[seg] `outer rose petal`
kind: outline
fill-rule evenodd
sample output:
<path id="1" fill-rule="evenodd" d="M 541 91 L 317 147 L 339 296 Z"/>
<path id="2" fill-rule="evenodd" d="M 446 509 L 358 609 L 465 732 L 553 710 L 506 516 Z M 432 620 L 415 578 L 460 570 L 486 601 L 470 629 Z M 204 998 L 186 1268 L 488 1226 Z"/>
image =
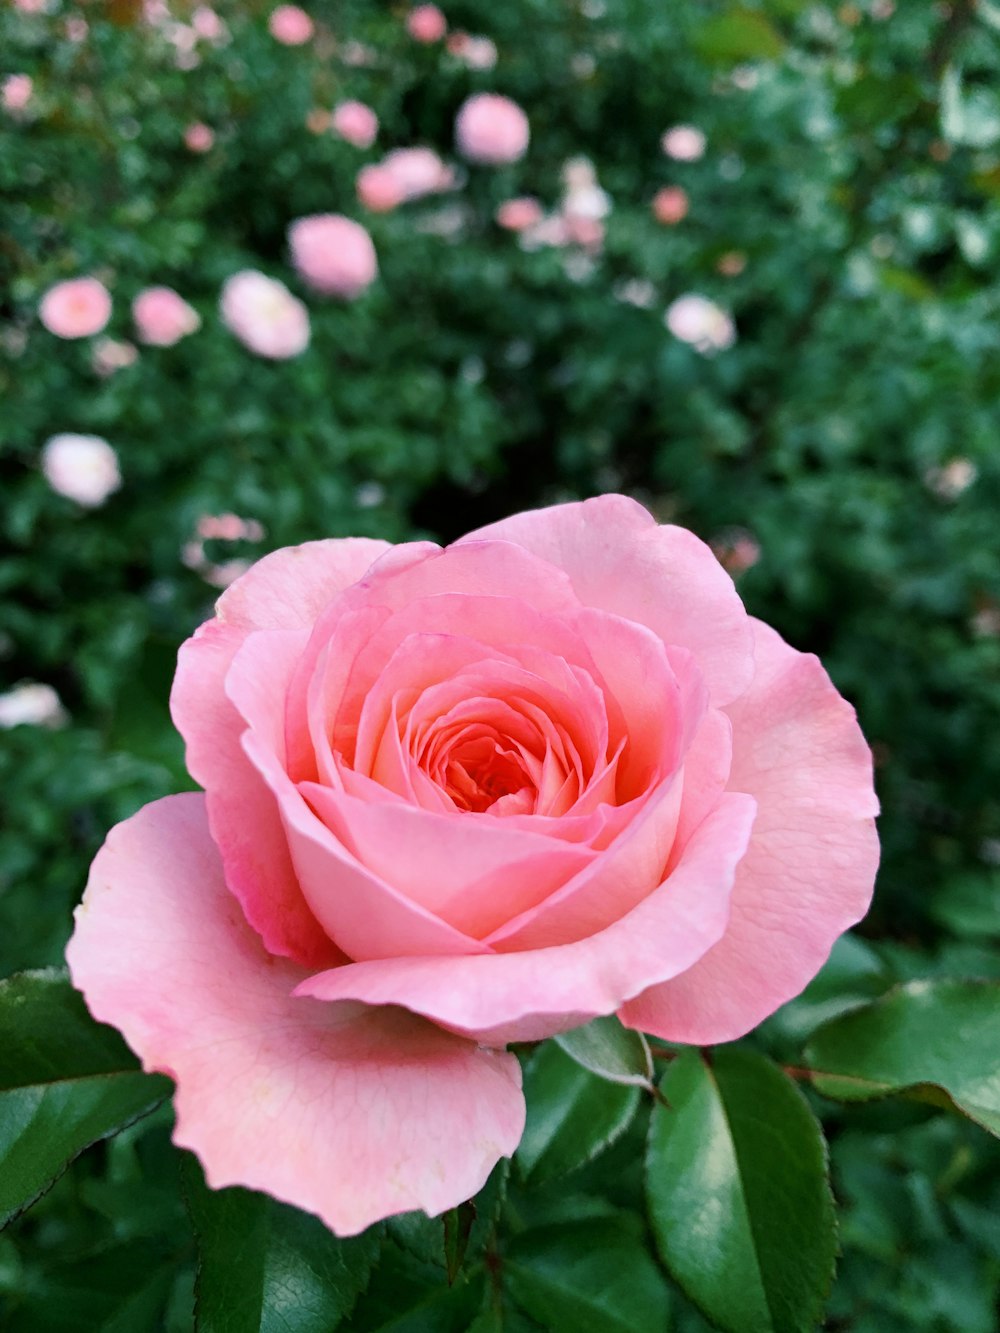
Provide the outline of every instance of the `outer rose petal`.
<path id="1" fill-rule="evenodd" d="M 297 992 L 331 1000 L 356 999 L 366 1003 L 399 1005 L 440 1022 L 443 1026 L 491 1045 L 543 1038 L 619 1009 L 624 1001 L 656 983 L 685 971 L 723 935 L 729 913 L 729 900 L 737 865 L 750 837 L 755 807 L 751 797 L 728 793 L 694 833 L 674 873 L 628 914 L 603 931 L 575 943 L 515 953 L 457 957 L 405 957 L 348 964 L 305 979 Z"/>
<path id="2" fill-rule="evenodd" d="M 67 955 L 72 976 L 96 1018 L 118 1026 L 147 1069 L 167 1072 L 177 1080 L 175 1143 L 197 1152 L 213 1188 L 236 1184 L 258 1189 L 317 1214 L 339 1235 L 355 1234 L 386 1215 L 419 1208 L 435 1215 L 477 1193 L 499 1156 L 512 1154 L 523 1131 L 524 1111 L 517 1060 L 506 1053 L 486 1051 L 399 1010 L 323 1004 L 291 996 L 304 971 L 265 952 L 227 891 L 199 793 L 157 801 L 114 830 L 95 861 Z"/>
<path id="3" fill-rule="evenodd" d="M 731 580 L 707 546 L 685 528 L 662 526 L 638 503 L 621 495 L 606 495 L 594 499 L 521 513 L 473 532 L 455 544 L 502 539 L 521 546 L 567 573 L 582 604 L 614 613 L 648 627 L 666 643 L 691 650 L 708 684 L 713 707 L 723 706 L 744 693 L 753 676 L 753 637 L 750 621 Z"/>
<path id="4" fill-rule="evenodd" d="M 733 725 L 733 759 L 728 788 L 751 793 L 758 801 L 758 814 L 748 852 L 738 867 L 729 927 L 720 942 L 689 970 L 631 1000 L 621 1011 L 622 1022 L 674 1042 L 710 1044 L 737 1039 L 801 990 L 823 965 L 836 938 L 863 917 L 870 904 L 879 851 L 873 820 L 878 808 L 872 785 L 871 754 L 856 722 L 854 710 L 836 691 L 818 660 L 790 648 L 773 629 L 755 620 L 757 673 L 750 691 L 727 709 Z"/>
<path id="5" fill-rule="evenodd" d="M 388 547 L 384 542 L 357 538 L 316 542 L 280 550 L 260 560 L 219 598 L 216 616 L 182 646 L 170 701 L 173 720 L 187 742 L 187 769 L 207 790 L 210 825 L 225 859 L 227 884 L 242 904 L 248 920 L 259 931 L 270 951 L 315 967 L 335 962 L 338 953 L 316 922 L 300 891 L 274 797 L 244 754 L 239 739 L 245 724 L 225 696 L 224 681 L 235 654 L 250 632 L 261 629 L 309 627 L 332 598 L 359 578 Z"/>

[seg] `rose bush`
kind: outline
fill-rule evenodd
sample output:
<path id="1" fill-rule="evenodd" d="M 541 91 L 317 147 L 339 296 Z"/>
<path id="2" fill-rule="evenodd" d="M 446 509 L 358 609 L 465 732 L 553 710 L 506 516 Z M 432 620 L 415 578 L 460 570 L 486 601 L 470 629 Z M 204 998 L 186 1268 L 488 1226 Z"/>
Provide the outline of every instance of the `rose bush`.
<path id="1" fill-rule="evenodd" d="M 505 1044 L 544 1038 L 604 1014 L 674 1042 L 714 1043 L 740 1037 L 814 976 L 837 936 L 866 912 L 877 861 L 870 755 L 852 712 L 818 664 L 749 616 L 713 553 L 685 529 L 661 526 L 631 499 L 611 496 L 513 516 L 446 547 L 352 539 L 315 542 L 266 556 L 220 598 L 216 616 L 182 647 L 171 703 L 192 773 L 206 791 L 160 800 L 114 830 L 95 862 L 67 957 L 95 1017 L 116 1024 L 147 1066 L 177 1080 L 175 1141 L 199 1154 L 212 1185 L 251 1185 L 316 1213 L 342 1234 L 404 1209 L 438 1212 L 475 1193 L 498 1158 L 515 1150 L 525 1119 L 518 1063 Z"/>

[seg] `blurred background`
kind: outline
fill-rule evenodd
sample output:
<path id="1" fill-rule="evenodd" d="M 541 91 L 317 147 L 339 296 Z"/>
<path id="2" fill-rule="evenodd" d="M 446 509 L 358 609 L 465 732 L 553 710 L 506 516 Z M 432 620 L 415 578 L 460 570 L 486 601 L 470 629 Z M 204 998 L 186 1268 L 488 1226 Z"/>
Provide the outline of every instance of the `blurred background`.
<path id="1" fill-rule="evenodd" d="M 443 9 L 347 0 L 296 7 L 164 0 L 5 0 L 0 15 L 0 465 L 2 469 L 0 955 L 3 971 L 58 964 L 90 859 L 108 827 L 144 802 L 190 784 L 166 706 L 176 649 L 247 562 L 278 546 L 340 534 L 448 539 L 515 510 L 621 489 L 710 542 L 751 610 L 821 659 L 857 709 L 875 755 L 885 855 L 863 963 L 904 978 L 945 972 L 1000 976 L 1000 537 L 1000 2 L 758 0 L 449 0 Z M 883 1139 L 876 1107 L 835 1140 L 835 1179 L 844 1211 L 843 1259 L 830 1328 L 992 1330 L 1000 1266 L 998 1150 L 969 1127 L 938 1120 Z M 34 1259 L 0 1248 L 0 1282 L 54 1281 L 73 1209 L 113 1207 L 56 1193 L 27 1231 Z"/>

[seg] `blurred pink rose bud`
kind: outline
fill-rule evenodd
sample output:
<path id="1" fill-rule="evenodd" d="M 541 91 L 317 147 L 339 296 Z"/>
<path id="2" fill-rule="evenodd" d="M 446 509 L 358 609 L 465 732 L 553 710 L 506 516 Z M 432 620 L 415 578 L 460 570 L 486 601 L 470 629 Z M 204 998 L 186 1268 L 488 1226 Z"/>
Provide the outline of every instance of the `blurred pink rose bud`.
<path id="1" fill-rule="evenodd" d="M 310 339 L 309 317 L 305 305 L 294 296 L 283 283 L 255 270 L 244 270 L 226 279 L 220 298 L 220 312 L 224 323 L 249 350 L 269 359 L 287 359 L 299 355 L 308 346 Z"/>
<path id="2" fill-rule="evenodd" d="M 722 254 L 718 259 L 715 266 L 717 271 L 725 277 L 738 277 L 745 269 L 747 264 L 747 257 L 745 253 L 740 251 L 730 251 Z"/>
<path id="3" fill-rule="evenodd" d="M 201 319 L 196 310 L 171 288 L 164 286 L 155 286 L 141 291 L 133 301 L 132 313 L 140 341 L 157 346 L 172 346 L 184 337 L 198 330 L 201 325 Z"/>
<path id="4" fill-rule="evenodd" d="M 62 725 L 68 720 L 68 716 L 54 688 L 47 684 L 31 682 L 25 682 L 0 696 L 0 728 L 9 729 L 19 725 L 54 727 Z"/>
<path id="5" fill-rule="evenodd" d="M 721 534 L 710 543 L 712 549 L 717 558 L 730 575 L 735 577 L 745 572 L 758 563 L 761 555 L 761 548 L 755 537 L 749 532 L 743 529 L 735 529 Z"/>
<path id="6" fill-rule="evenodd" d="M 658 190 L 653 198 L 652 205 L 653 214 L 657 221 L 665 225 L 675 225 L 684 219 L 689 210 L 689 200 L 686 191 L 678 186 L 667 186 Z"/>
<path id="7" fill-rule="evenodd" d="M 112 308 L 111 297 L 105 285 L 91 277 L 84 277 L 58 283 L 44 294 L 39 307 L 39 316 L 44 326 L 52 333 L 62 338 L 71 339 L 91 336 L 101 331 L 109 321 Z"/>
<path id="8" fill-rule="evenodd" d="M 92 363 L 95 372 L 102 377 L 106 377 L 121 369 L 133 365 L 138 358 L 138 351 L 132 343 L 104 337 L 97 340 L 93 346 Z"/>
<path id="9" fill-rule="evenodd" d="M 706 146 L 706 135 L 699 129 L 689 125 L 678 125 L 665 132 L 661 140 L 661 147 L 664 154 L 675 160 L 688 162 L 698 160 L 703 156 Z"/>
<path id="10" fill-rule="evenodd" d="M 673 302 L 666 311 L 665 322 L 670 332 L 678 339 L 694 346 L 699 352 L 708 353 L 729 348 L 736 341 L 736 329 L 731 316 L 710 300 L 698 294 L 686 294 Z"/>
<path id="11" fill-rule="evenodd" d="M 78 44 L 84 41 L 89 33 L 89 25 L 86 19 L 78 16 L 70 16 L 65 23 L 65 33 L 67 40 L 74 44 Z"/>
<path id="12" fill-rule="evenodd" d="M 460 109 L 456 119 L 455 130 L 456 143 L 461 153 L 470 161 L 488 165 L 502 165 L 519 160 L 527 150 L 530 134 L 528 120 L 523 110 L 512 100 L 499 94 L 479 93 L 468 98 Z"/>
<path id="13" fill-rule="evenodd" d="M 496 44 L 489 38 L 484 36 L 474 36 L 464 32 L 455 32 L 450 35 L 446 43 L 448 52 L 463 62 L 468 68 L 483 71 L 491 69 L 496 65 L 498 57 Z"/>
<path id="14" fill-rule="evenodd" d="M 85 507 L 98 507 L 122 485 L 116 452 L 101 437 L 71 433 L 63 433 L 52 436 L 42 448 L 41 463 L 43 474 L 50 487 L 56 492 Z"/>
<path id="15" fill-rule="evenodd" d="M 281 4 L 273 10 L 268 21 L 268 28 L 274 39 L 284 45 L 297 46 L 309 42 L 314 33 L 314 25 L 310 16 L 298 6 L 289 4 Z"/>
<path id="16" fill-rule="evenodd" d="M 331 126 L 334 133 L 357 148 L 366 149 L 370 147 L 376 138 L 379 124 L 377 115 L 370 107 L 356 100 L 340 102 L 335 108 L 332 115 Z"/>
<path id="17" fill-rule="evenodd" d="M 38 14 L 47 12 L 49 0 L 14 0 L 14 7 L 23 13 L 30 14 Z"/>
<path id="18" fill-rule="evenodd" d="M 356 180 L 356 190 L 358 198 L 363 206 L 373 212 L 389 212 L 402 203 L 405 196 L 401 186 L 391 171 L 383 165 L 372 164 L 364 167 L 359 171 Z"/>
<path id="19" fill-rule="evenodd" d="M 188 126 L 184 133 L 184 142 L 189 151 L 200 154 L 209 152 L 214 145 L 215 137 L 213 130 L 207 125 L 199 121 Z"/>
<path id="20" fill-rule="evenodd" d="M 447 30 L 447 21 L 441 10 L 435 4 L 421 4 L 410 10 L 406 19 L 406 28 L 412 38 L 417 41 L 426 44 L 438 42 L 443 38 Z"/>
<path id="21" fill-rule="evenodd" d="M 369 234 L 359 223 L 341 215 L 325 214 L 305 217 L 292 223 L 287 232 L 294 266 L 305 281 L 317 291 L 347 299 L 355 298 L 370 285 L 377 275 L 378 267 L 375 249 Z"/>
<path id="22" fill-rule="evenodd" d="M 593 252 L 600 250 L 603 245 L 605 234 L 604 222 L 596 218 L 568 213 L 563 216 L 568 242 L 582 247 Z"/>
<path id="23" fill-rule="evenodd" d="M 403 200 L 413 200 L 450 189 L 455 183 L 454 172 L 442 160 L 434 150 L 426 147 L 398 148 L 387 154 L 380 165 L 387 170 L 401 191 Z"/>
<path id="24" fill-rule="evenodd" d="M 8 75 L 0 86 L 0 100 L 6 110 L 15 113 L 22 111 L 28 106 L 33 94 L 33 80 L 29 75 L 22 73 Z"/>
<path id="25" fill-rule="evenodd" d="M 495 220 L 499 226 L 508 230 L 519 232 L 538 225 L 544 216 L 540 203 L 535 197 L 523 196 L 507 200 L 500 204 L 495 215 Z"/>
<path id="26" fill-rule="evenodd" d="M 191 19 L 191 26 L 199 37 L 205 40 L 217 43 L 227 40 L 228 32 L 226 26 L 212 7 L 202 5 L 195 9 Z"/>
<path id="27" fill-rule="evenodd" d="M 941 468 L 929 469 L 925 474 L 925 482 L 929 488 L 942 499 L 954 500 L 966 490 L 977 479 L 978 469 L 972 461 L 966 458 L 958 457 L 949 461 Z"/>

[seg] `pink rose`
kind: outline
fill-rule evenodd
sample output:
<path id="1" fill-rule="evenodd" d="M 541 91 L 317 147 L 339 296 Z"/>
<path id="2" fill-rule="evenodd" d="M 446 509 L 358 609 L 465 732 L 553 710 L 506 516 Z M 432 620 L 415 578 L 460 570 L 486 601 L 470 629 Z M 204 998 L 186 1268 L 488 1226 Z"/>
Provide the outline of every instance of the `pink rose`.
<path id="1" fill-rule="evenodd" d="M 334 133 L 357 148 L 366 149 L 370 147 L 376 138 L 379 123 L 376 113 L 365 104 L 355 100 L 340 102 L 334 109 L 331 120 L 331 126 Z"/>
<path id="2" fill-rule="evenodd" d="M 444 37 L 447 29 L 447 21 L 441 10 L 435 4 L 421 4 L 410 10 L 406 19 L 407 31 L 414 40 L 426 44 L 438 42 Z"/>
<path id="3" fill-rule="evenodd" d="M 46 292 L 39 306 L 39 317 L 45 328 L 60 338 L 71 339 L 91 336 L 101 331 L 108 324 L 112 309 L 111 297 L 106 287 L 94 277 L 84 277 L 58 283 Z"/>
<path id="4" fill-rule="evenodd" d="M 477 1192 L 498 1157 L 512 1153 L 525 1123 L 518 1065 L 504 1044 L 544 1038 L 607 1013 L 672 1042 L 714 1043 L 739 1037 L 807 984 L 836 938 L 867 911 L 877 859 L 871 757 L 853 714 L 820 665 L 748 615 L 712 551 L 685 529 L 662 526 L 629 498 L 607 497 L 514 516 L 443 549 L 426 542 L 391 547 L 368 539 L 319 541 L 262 559 L 219 600 L 216 617 L 182 647 L 171 703 L 192 773 L 206 792 L 165 798 L 116 828 L 94 864 L 67 958 L 95 1018 L 117 1024 L 148 1069 L 168 1071 L 177 1082 L 175 1142 L 198 1153 L 212 1186 L 250 1185 L 315 1213 L 344 1235 L 401 1210 L 440 1212 Z"/>
<path id="5" fill-rule="evenodd" d="M 369 164 L 362 168 L 356 178 L 356 190 L 359 201 L 363 206 L 373 212 L 390 212 L 404 201 L 404 190 L 392 172 L 383 165 L 377 164 Z"/>
<path id="6" fill-rule="evenodd" d="M 495 219 L 498 225 L 505 229 L 518 232 L 538 225 L 542 220 L 544 215 L 539 200 L 529 196 L 523 196 L 503 201 L 496 210 Z"/>
<path id="7" fill-rule="evenodd" d="M 665 323 L 670 332 L 681 341 L 691 344 L 700 352 L 704 354 L 729 348 L 736 342 L 736 328 L 731 315 L 706 297 L 690 293 L 680 297 L 669 306 L 665 315 Z"/>
<path id="8" fill-rule="evenodd" d="M 703 131 L 695 127 L 687 125 L 678 125 L 665 132 L 661 139 L 661 147 L 664 154 L 678 161 L 695 161 L 703 156 L 706 146 L 706 137 Z"/>
<path id="9" fill-rule="evenodd" d="M 196 310 L 172 289 L 161 285 L 142 290 L 133 301 L 132 312 L 139 339 L 145 343 L 161 346 L 171 346 L 201 327 L 201 319 Z"/>
<path id="10" fill-rule="evenodd" d="M 310 339 L 310 324 L 306 307 L 279 281 L 253 270 L 244 270 L 226 279 L 220 299 L 220 313 L 225 324 L 252 352 L 270 359 L 287 359 L 299 355 L 308 346 Z"/>
<path id="11" fill-rule="evenodd" d="M 665 225 L 675 225 L 684 219 L 689 209 L 689 201 L 687 193 L 679 186 L 666 186 L 657 191 L 653 198 L 652 205 L 653 214 L 657 221 Z"/>
<path id="12" fill-rule="evenodd" d="M 296 5 L 282 4 L 273 9 L 268 21 L 268 28 L 273 38 L 282 44 L 290 46 L 302 45 L 310 41 L 314 33 L 314 23 L 305 11 Z"/>
<path id="13" fill-rule="evenodd" d="M 72 433 L 61 433 L 51 437 L 41 450 L 41 465 L 43 474 L 50 487 L 59 494 L 86 508 L 97 508 L 120 488 L 122 481 L 116 452 L 102 437 Z"/>
<path id="14" fill-rule="evenodd" d="M 378 272 L 376 252 L 369 233 L 357 222 L 337 214 L 325 214 L 300 218 L 289 227 L 288 236 L 293 263 L 304 280 L 317 291 L 347 299 L 354 299 L 371 284 Z"/>
<path id="15" fill-rule="evenodd" d="M 459 110 L 455 125 L 455 139 L 460 152 L 470 161 L 488 165 L 503 165 L 519 160 L 527 150 L 530 134 L 528 120 L 523 110 L 512 100 L 499 94 L 479 93 L 468 98 Z"/>
<path id="16" fill-rule="evenodd" d="M 19 113 L 27 108 L 32 98 L 34 85 L 31 77 L 23 73 L 16 73 L 6 76 L 0 85 L 0 101 L 5 109 L 13 113 Z"/>
<path id="17" fill-rule="evenodd" d="M 189 151 L 200 154 L 209 152 L 214 144 L 215 138 L 214 131 L 204 123 L 196 122 L 188 126 L 184 133 L 184 142 Z"/>
<path id="18" fill-rule="evenodd" d="M 358 196 L 363 205 L 373 211 L 382 212 L 390 211 L 401 203 L 414 200 L 450 189 L 454 184 L 454 173 L 431 148 L 423 147 L 411 147 L 392 150 L 380 163 L 364 167 L 358 174 L 356 185 Z"/>

